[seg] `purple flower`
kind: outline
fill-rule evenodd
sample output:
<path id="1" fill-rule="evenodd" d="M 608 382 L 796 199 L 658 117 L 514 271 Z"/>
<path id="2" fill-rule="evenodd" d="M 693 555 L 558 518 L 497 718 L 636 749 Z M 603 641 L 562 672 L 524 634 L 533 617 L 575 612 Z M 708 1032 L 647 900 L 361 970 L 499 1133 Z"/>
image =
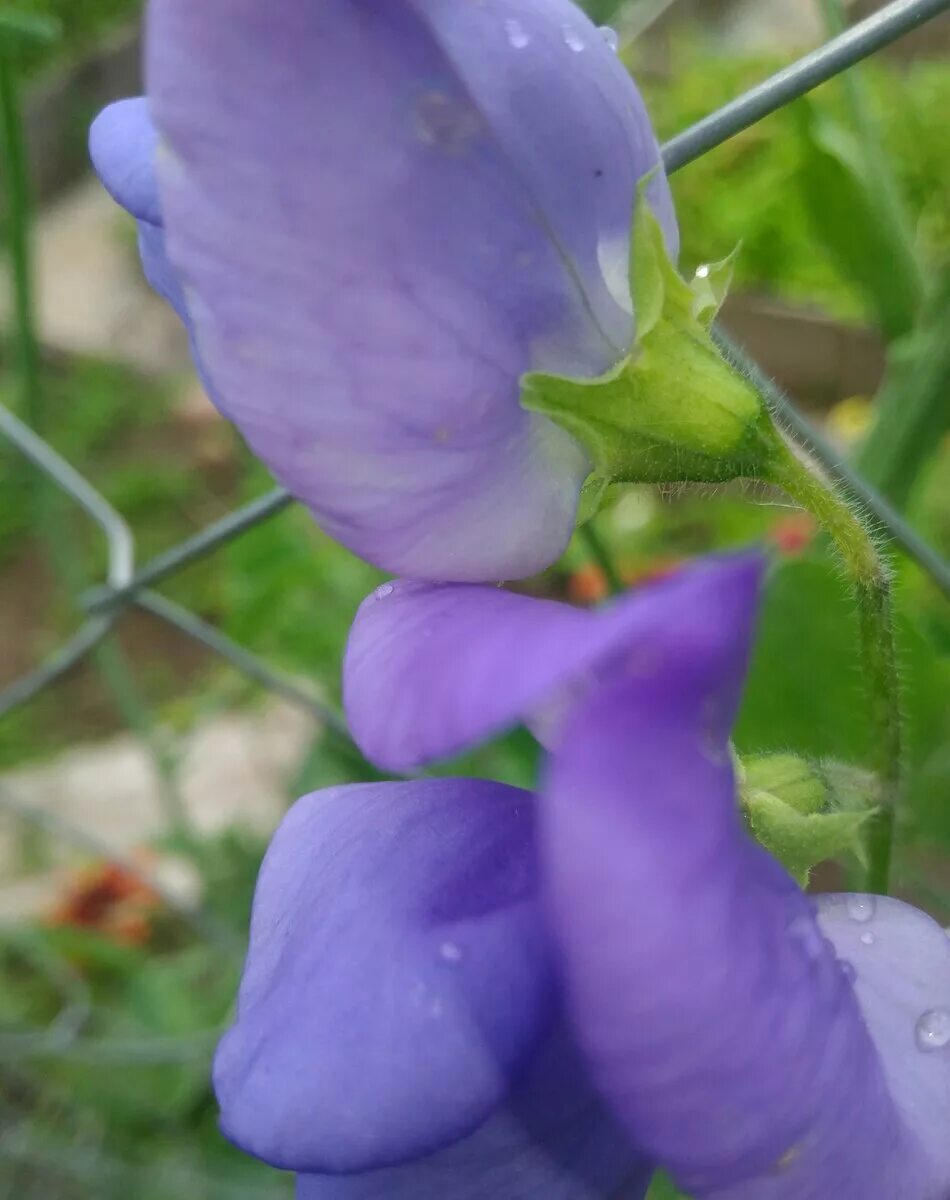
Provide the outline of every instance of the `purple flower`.
<path id="1" fill-rule="evenodd" d="M 896 900 L 859 896 L 806 897 L 775 861 L 747 837 L 738 814 L 729 740 L 748 655 L 760 574 L 757 560 L 711 559 L 594 614 L 488 589 L 396 583 L 369 598 L 356 621 L 346 669 L 347 709 L 364 748 L 385 764 L 422 762 L 529 715 L 542 713 L 551 752 L 537 796 L 487 781 L 438 779 L 337 789 L 301 799 L 279 830 L 262 869 L 236 1022 L 219 1049 L 215 1073 L 225 1132 L 248 1151 L 300 1173 L 302 1199 L 577 1200 L 643 1196 L 651 1164 L 662 1163 L 698 1200 L 944 1200 L 950 1190 L 950 939 L 929 918 Z"/>
<path id="2" fill-rule="evenodd" d="M 627 281 L 628 234 L 637 182 L 660 163 L 657 144 L 637 89 L 601 33 L 569 0 L 289 0 L 275 6 L 253 0 L 150 0 L 147 40 L 149 102 L 129 101 L 101 116 L 92 131 L 92 157 L 111 193 L 141 221 L 146 271 L 188 322 L 211 395 L 277 477 L 309 506 L 327 531 L 368 560 L 416 578 L 483 580 L 524 576 L 554 561 L 568 541 L 589 460 L 572 438 L 547 418 L 519 407 L 520 377 L 529 369 L 595 377 L 620 360 L 632 344 L 633 324 Z M 651 182 L 651 199 L 675 254 L 678 233 L 663 173 Z"/>

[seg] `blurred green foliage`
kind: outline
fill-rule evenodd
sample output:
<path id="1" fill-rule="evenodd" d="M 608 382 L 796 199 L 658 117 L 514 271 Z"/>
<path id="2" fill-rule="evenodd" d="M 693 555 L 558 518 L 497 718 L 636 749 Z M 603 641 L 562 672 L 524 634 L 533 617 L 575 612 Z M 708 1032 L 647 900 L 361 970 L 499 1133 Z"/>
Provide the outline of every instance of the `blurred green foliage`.
<path id="1" fill-rule="evenodd" d="M 59 36 L 46 42 L 24 42 L 19 49 L 19 60 L 25 72 L 33 72 L 42 69 L 58 58 L 77 56 L 114 28 L 136 17 L 143 9 L 143 0 L 11 0 L 0 7 L 14 14 L 50 20 L 59 26 Z"/>
<path id="2" fill-rule="evenodd" d="M 824 204 L 813 199 L 817 151 L 812 124 L 817 117 L 838 129 L 848 128 L 847 105 L 838 83 L 832 81 L 808 98 L 767 118 L 676 174 L 672 182 L 682 236 L 682 261 L 685 268 L 720 259 L 741 243 L 734 285 L 818 307 L 838 317 L 875 319 L 866 292 L 825 248 L 829 179 L 819 181 Z M 903 65 L 877 60 L 865 65 L 873 121 L 913 218 L 919 255 L 924 262 L 938 265 L 950 260 L 950 125 L 944 115 L 950 108 L 950 73 L 941 61 L 922 60 Z M 630 60 L 661 138 L 671 137 L 784 65 L 779 56 L 751 55 L 734 58 L 712 55 L 699 39 L 686 37 L 673 40 L 668 67 L 660 75 L 648 70 L 633 46 Z M 885 273 L 887 256 L 880 247 L 865 243 L 865 251 Z M 854 229 L 838 221 L 831 236 L 854 238 Z"/>
<path id="3" fill-rule="evenodd" d="M 173 1200 L 276 1200 L 290 1195 L 290 1181 L 229 1149 L 218 1134 L 208 1078 L 211 1049 L 231 1007 L 261 843 L 234 830 L 219 838 L 174 844 L 196 866 L 205 885 L 201 926 L 166 911 L 147 946 L 123 944 L 95 931 L 45 926 L 0 930 L 0 1200 Z M 867 752 L 868 731 L 856 662 L 854 612 L 843 581 L 819 539 L 789 550 L 781 531 L 794 516 L 771 495 L 688 490 L 668 495 L 637 488 L 597 517 L 597 527 L 625 579 L 640 578 L 693 554 L 763 542 L 784 545 L 771 576 L 736 742 L 743 751 L 784 750 L 860 761 Z M 873 213 L 828 221 L 828 189 L 856 185 L 861 168 L 844 175 L 847 154 L 832 153 L 849 124 L 845 100 L 833 84 L 804 104 L 768 119 L 680 173 L 675 180 L 686 267 L 721 258 L 741 241 L 737 284 L 847 317 L 888 322 L 880 301 L 889 280 L 886 254 L 868 263 L 881 234 Z M 111 364 L 75 360 L 43 368 L 47 436 L 131 521 L 144 560 L 269 486 L 231 432 L 218 427 L 216 453 L 206 460 L 191 429 L 180 426 L 173 388 Z M 303 509 L 290 509 L 163 585 L 163 589 L 256 651 L 336 696 L 343 645 L 355 608 L 381 576 L 321 535 Z M 950 619 L 939 597 L 914 569 L 901 564 L 897 583 L 901 654 L 905 668 L 910 803 L 901 832 L 900 881 L 945 915 L 950 847 Z M 919 62 L 905 68 L 877 62 L 867 69 L 874 121 L 909 208 L 920 260 L 936 271 L 950 260 L 950 79 L 943 63 Z M 673 42 L 668 72 L 637 72 L 662 136 L 674 134 L 782 64 L 767 57 L 715 58 L 691 38 Z M 30 621 L 20 628 L 34 659 L 49 651 L 78 620 L 74 608 L 51 584 L 23 504 L 23 472 L 0 444 L 0 569 L 29 593 Z M 88 691 L 74 704 L 54 690 L 0 722 L 0 767 L 37 758 L 72 740 L 109 732 L 117 722 Z M 215 660 L 185 680 L 178 664 L 137 656 L 140 679 L 173 733 L 216 706 L 257 701 L 254 689 Z M 65 35 L 55 50 L 30 49 L 27 64 L 36 69 L 55 55 L 72 54 L 141 7 L 139 0 L 18 0 L 12 9 L 59 18 Z M 924 471 L 901 479 L 914 521 L 937 546 L 950 551 L 949 450 Z M 441 769 L 531 785 L 536 773 L 537 746 L 523 730 Z M 337 737 L 318 737 L 287 790 L 288 800 L 312 788 L 372 777 L 364 763 Z M 575 600 L 597 571 L 579 538 L 560 564 L 528 587 Z M 101 537 L 67 503 L 55 500 L 58 519 L 81 546 L 90 585 L 102 577 Z M 924 324 L 916 333 L 929 347 L 900 368 L 916 380 L 941 331 Z M 55 1039 L 63 1014 L 88 1009 L 74 1038 Z M 15 404 L 11 380 L 0 359 L 0 402 Z M 590 0 L 594 19 L 611 20 L 614 0 Z M 939 445 L 939 434 L 922 418 L 918 438 Z M 672 1200 L 676 1193 L 662 1180 L 652 1195 Z"/>

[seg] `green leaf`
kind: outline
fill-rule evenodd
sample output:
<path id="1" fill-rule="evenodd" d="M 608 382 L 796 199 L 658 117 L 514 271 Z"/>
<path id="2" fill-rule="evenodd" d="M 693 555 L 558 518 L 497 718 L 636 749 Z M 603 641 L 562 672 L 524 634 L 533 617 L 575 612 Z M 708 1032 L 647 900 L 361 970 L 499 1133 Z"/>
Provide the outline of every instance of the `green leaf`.
<path id="1" fill-rule="evenodd" d="M 873 810 L 804 814 L 773 794 L 762 791 L 750 791 L 742 795 L 742 808 L 751 833 L 803 886 L 807 884 L 811 868 L 820 862 L 848 851 L 862 857 L 861 833 Z"/>
<path id="2" fill-rule="evenodd" d="M 820 770 L 807 760 L 792 754 L 784 753 L 759 756 L 742 760 L 743 784 L 751 792 L 768 792 L 778 797 L 802 816 L 823 812 L 829 801 L 829 787 Z"/>
<path id="3" fill-rule="evenodd" d="M 657 1170 L 651 1181 L 646 1200 L 691 1200 L 688 1196 L 678 1190 L 665 1172 Z"/>
<path id="4" fill-rule="evenodd" d="M 638 324 L 632 353 L 599 379 L 573 379 L 536 372 L 523 376 L 521 403 L 527 409 L 544 414 L 562 426 L 589 451 L 600 479 L 610 482 L 721 482 L 749 475 L 767 475 L 777 438 L 764 405 L 754 387 L 725 361 L 709 335 L 710 312 L 718 302 L 728 265 L 724 265 L 712 284 L 703 279 L 699 294 L 681 278 L 668 256 L 662 231 L 641 185 L 632 221 L 630 289 Z"/>
<path id="5" fill-rule="evenodd" d="M 862 829 L 874 810 L 878 797 L 878 784 L 869 772 L 840 763 L 819 764 L 785 752 L 744 759 L 739 763 L 740 803 L 750 831 L 803 885 L 807 883 L 811 867 L 828 858 L 850 851 L 863 860 Z"/>
<path id="6" fill-rule="evenodd" d="M 950 427 L 950 269 L 945 267 L 938 284 L 925 307 L 918 325 L 910 335 L 894 343 L 890 348 L 886 378 L 875 403 L 875 421 L 858 455 L 857 466 L 866 480 L 879 488 L 900 509 L 906 506 L 927 462 L 931 459 L 943 436 Z"/>
<path id="7" fill-rule="evenodd" d="M 598 24 L 602 24 L 611 20 L 625 4 L 626 0 L 581 0 L 581 6 L 587 13 L 591 20 Z"/>
<path id="8" fill-rule="evenodd" d="M 641 344 L 655 328 L 662 317 L 666 316 L 678 324 L 688 319 L 693 307 L 693 295 L 689 286 L 682 278 L 669 257 L 662 228 L 649 202 L 648 188 L 654 173 L 650 172 L 638 185 L 631 228 L 629 264 L 630 293 L 636 318 L 636 344 Z"/>
<path id="9" fill-rule="evenodd" d="M 693 296 L 693 314 L 707 329 L 711 328 L 729 292 L 734 274 L 734 269 L 742 246 L 737 246 L 729 256 L 717 262 L 698 267 L 690 286 Z"/>
<path id="10" fill-rule="evenodd" d="M 869 176 L 858 139 L 844 125 L 821 113 L 807 100 L 801 102 L 801 135 L 806 152 L 797 179 L 802 200 L 823 247 L 844 277 L 852 281 L 864 294 L 886 336 L 891 340 L 911 331 L 923 298 L 923 275 L 915 256 L 910 233 L 888 204 L 882 202 L 880 186 Z"/>
<path id="11" fill-rule="evenodd" d="M 6 41 L 22 40 L 43 43 L 54 42 L 60 37 L 62 30 L 61 22 L 52 16 L 5 8 L 0 10 L 0 46 Z"/>

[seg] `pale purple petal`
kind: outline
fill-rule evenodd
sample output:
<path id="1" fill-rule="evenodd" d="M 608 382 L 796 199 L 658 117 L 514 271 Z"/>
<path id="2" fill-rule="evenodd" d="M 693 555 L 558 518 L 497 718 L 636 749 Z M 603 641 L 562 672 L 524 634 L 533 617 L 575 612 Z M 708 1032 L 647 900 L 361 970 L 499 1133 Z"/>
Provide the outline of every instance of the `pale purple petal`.
<path id="1" fill-rule="evenodd" d="M 104 186 L 116 202 L 140 221 L 157 226 L 162 225 L 162 220 L 155 161 L 159 137 L 150 116 L 147 101 L 143 96 L 114 102 L 101 112 L 90 127 L 89 148 L 93 165 Z"/>
<path id="2" fill-rule="evenodd" d="M 777 863 L 746 836 L 738 815 L 728 739 L 752 632 L 748 622 L 723 622 L 718 637 L 680 661 L 669 643 L 652 671 L 611 681 L 571 715 L 544 789 L 542 846 L 552 924 L 563 956 L 575 1028 L 597 1082 L 630 1136 L 672 1171 L 685 1191 L 703 1200 L 945 1200 L 950 1176 L 931 1144 L 941 1119 L 934 1111 L 922 1119 L 906 1092 L 920 1104 L 937 1104 L 949 1063 L 921 1067 L 909 1012 L 897 1013 L 890 998 L 868 1005 L 867 994 L 880 984 L 880 974 L 854 990 L 849 969 L 821 933 L 813 906 Z M 909 978 L 923 966 L 916 935 L 890 964 Z M 840 951 L 840 915 L 828 915 Z M 936 1004 L 945 989 L 945 976 L 928 994 Z M 918 987 L 908 1008 L 923 1005 L 925 989 Z"/>
<path id="3" fill-rule="evenodd" d="M 568 707 L 573 698 L 620 665 L 646 673 L 671 652 L 678 667 L 688 671 L 692 657 L 717 638 L 723 624 L 752 621 L 763 560 L 744 555 L 703 560 L 661 581 L 629 593 L 601 611 L 594 612 L 486 587 L 421 584 L 402 580 L 382 586 L 364 602 L 353 625 L 344 665 L 344 698 L 351 731 L 366 756 L 387 770 L 405 770 L 456 752 L 544 709 Z"/>
<path id="4" fill-rule="evenodd" d="M 115 102 L 101 112 L 90 128 L 89 147 L 92 163 L 103 185 L 116 202 L 133 216 L 137 222 L 139 251 L 147 281 L 172 307 L 191 333 L 181 284 L 167 257 L 156 169 L 158 137 L 144 96 Z"/>
<path id="5" fill-rule="evenodd" d="M 591 23 L 567 0 L 490 0 L 483 5 L 431 0 L 286 0 L 278 10 L 250 0 L 154 0 L 149 9 L 148 74 L 152 108 L 168 149 L 159 166 L 170 256 L 183 281 L 204 367 L 252 448 L 334 536 L 373 562 L 413 577 L 476 580 L 524 576 L 556 559 L 568 541 L 588 460 L 566 432 L 518 406 L 520 375 L 530 368 L 594 375 L 615 363 L 631 342 L 632 318 L 614 295 L 637 180 L 658 163 L 658 151 L 635 87 Z M 655 182 L 653 197 L 673 243 L 676 229 L 664 180 Z M 566 26 L 585 43 L 581 53 L 570 46 Z M 530 39 L 521 49 L 512 22 Z"/>
<path id="6" fill-rule="evenodd" d="M 932 1194 L 942 1197 L 950 1195 L 950 965 L 950 936 L 929 916 L 895 898 L 854 895 L 818 897 L 818 924 L 833 944 L 849 978 L 853 977 L 855 993 L 870 1034 L 877 1048 L 890 1092 L 909 1127 L 913 1130 L 933 1162 L 932 1178 L 941 1181 Z"/>

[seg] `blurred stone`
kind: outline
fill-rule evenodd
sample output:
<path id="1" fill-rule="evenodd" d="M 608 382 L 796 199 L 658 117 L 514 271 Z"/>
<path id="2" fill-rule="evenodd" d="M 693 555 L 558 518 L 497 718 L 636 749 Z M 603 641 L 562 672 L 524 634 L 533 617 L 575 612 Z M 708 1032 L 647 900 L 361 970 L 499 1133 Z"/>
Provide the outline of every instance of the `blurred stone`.
<path id="1" fill-rule="evenodd" d="M 1 801 L 4 792 L 64 823 L 62 835 L 48 834 L 56 867 L 115 854 L 124 857 L 168 832 L 159 778 L 146 746 L 135 736 L 124 734 L 101 743 L 68 750 L 47 763 L 0 774 L 0 918 L 7 919 L 43 910 L 60 891 L 62 870 L 46 871 L 38 877 L 23 876 L 19 836 L 23 819 L 4 812 Z M 262 706 L 201 721 L 181 742 L 176 779 L 178 795 L 193 829 L 210 836 L 232 827 L 243 827 L 267 837 L 294 798 L 288 791 L 318 729 L 316 721 L 296 706 L 272 699 Z M 194 880 L 165 878 L 159 871 L 158 882 L 183 897 L 194 890 Z M 90 845 L 70 837 L 70 827 L 88 835 Z"/>
<path id="2" fill-rule="evenodd" d="M 716 38 L 724 50 L 741 51 L 770 48 L 783 50 L 812 45 L 824 40 L 824 32 L 818 5 L 812 0 L 738 0 L 733 4 L 719 6 L 723 9 L 721 20 L 717 23 Z"/>
<path id="3" fill-rule="evenodd" d="M 36 276 L 37 318 L 41 343 L 52 349 L 110 358 L 150 372 L 176 372 L 188 369 L 190 362 L 187 338 L 175 314 L 146 284 L 137 255 L 134 223 L 120 211 L 96 180 L 89 179 L 67 192 L 38 216 L 34 237 Z M 11 310 L 8 269 L 4 263 L 0 283 L 0 325 L 9 325 Z"/>

